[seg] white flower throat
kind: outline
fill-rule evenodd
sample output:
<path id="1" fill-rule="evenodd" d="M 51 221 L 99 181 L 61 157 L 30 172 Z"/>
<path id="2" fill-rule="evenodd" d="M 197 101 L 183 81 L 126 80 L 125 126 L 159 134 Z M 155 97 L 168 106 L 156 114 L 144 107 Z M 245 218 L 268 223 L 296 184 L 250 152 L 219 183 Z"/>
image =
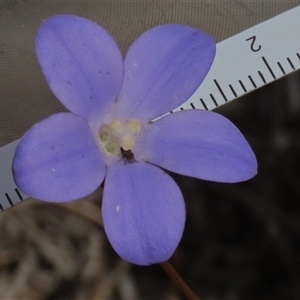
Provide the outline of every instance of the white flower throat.
<path id="1" fill-rule="evenodd" d="M 125 151 L 130 150 L 134 146 L 136 138 L 139 135 L 141 128 L 140 122 L 136 119 L 129 119 L 125 121 L 118 120 L 114 120 L 106 124 L 102 125 L 99 131 L 99 135 L 101 143 L 104 148 L 108 154 L 121 154 L 121 147 Z"/>

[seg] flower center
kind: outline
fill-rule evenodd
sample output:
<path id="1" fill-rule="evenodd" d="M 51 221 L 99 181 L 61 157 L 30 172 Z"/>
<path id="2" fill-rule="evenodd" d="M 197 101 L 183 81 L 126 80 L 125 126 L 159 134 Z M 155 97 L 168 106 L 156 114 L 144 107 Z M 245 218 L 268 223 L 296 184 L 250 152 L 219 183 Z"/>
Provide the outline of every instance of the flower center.
<path id="1" fill-rule="evenodd" d="M 99 135 L 101 143 L 104 148 L 108 154 L 121 154 L 121 148 L 125 151 L 129 150 L 134 146 L 136 138 L 140 132 L 141 126 L 137 119 L 129 119 L 125 121 L 118 120 L 114 120 L 106 124 L 102 125 L 99 131 Z"/>

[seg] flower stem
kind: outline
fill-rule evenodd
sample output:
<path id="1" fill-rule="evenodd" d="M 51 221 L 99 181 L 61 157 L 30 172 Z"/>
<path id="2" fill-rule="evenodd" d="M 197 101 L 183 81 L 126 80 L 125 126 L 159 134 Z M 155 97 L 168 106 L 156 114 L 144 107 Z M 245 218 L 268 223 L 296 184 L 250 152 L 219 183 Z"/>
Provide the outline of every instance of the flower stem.
<path id="1" fill-rule="evenodd" d="M 173 281 L 175 284 L 187 298 L 187 299 L 192 300 L 200 300 L 200 299 L 191 289 L 185 282 L 172 265 L 169 261 L 165 261 L 165 262 L 160 263 L 161 266 Z"/>

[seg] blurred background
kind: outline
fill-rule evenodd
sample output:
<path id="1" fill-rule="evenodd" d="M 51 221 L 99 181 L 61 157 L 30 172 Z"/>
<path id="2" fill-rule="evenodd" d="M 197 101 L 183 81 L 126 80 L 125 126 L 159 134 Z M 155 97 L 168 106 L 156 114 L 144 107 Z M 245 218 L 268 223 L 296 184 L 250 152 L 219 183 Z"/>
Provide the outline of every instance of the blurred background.
<path id="1" fill-rule="evenodd" d="M 223 184 L 208 182 L 171 174 L 180 187 L 186 200 L 187 222 L 183 238 L 171 261 L 177 270 L 202 300 L 300 300 L 300 89 L 300 73 L 295 72 L 215 110 L 230 119 L 242 132 L 252 147 L 258 159 L 258 175 L 248 182 L 236 184 Z M 85 299 L 185 299 L 159 266 L 139 267 L 121 261 L 111 248 L 103 231 L 100 218 L 101 193 L 100 189 L 85 199 L 62 205 L 48 204 L 30 199 L 0 214 L 0 299 L 78 300 Z M 300 1 L 197 1 L 71 1 L 24 1 L 0 1 L 0 147 L 18 138 L 37 121 L 53 113 L 65 110 L 50 92 L 39 69 L 34 52 L 34 37 L 39 24 L 48 16 L 60 13 L 76 14 L 93 19 L 103 26 L 115 37 L 124 53 L 135 38 L 144 31 L 156 25 L 175 22 L 198 27 L 213 35 L 218 42 L 290 8 L 300 5 Z"/>

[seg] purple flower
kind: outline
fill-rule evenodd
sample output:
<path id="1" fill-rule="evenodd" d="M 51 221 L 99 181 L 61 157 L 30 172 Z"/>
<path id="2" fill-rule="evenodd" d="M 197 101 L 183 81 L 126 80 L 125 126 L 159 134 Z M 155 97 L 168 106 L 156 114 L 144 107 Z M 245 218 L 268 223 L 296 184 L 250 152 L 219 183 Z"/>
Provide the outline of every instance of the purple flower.
<path id="1" fill-rule="evenodd" d="M 182 194 L 174 181 L 160 167 L 177 173 L 202 179 L 223 182 L 237 182 L 246 180 L 256 175 L 257 163 L 251 148 L 236 127 L 225 118 L 213 112 L 200 110 L 184 111 L 168 115 L 154 122 L 150 121 L 171 111 L 187 100 L 199 86 L 209 70 L 215 55 L 215 42 L 210 36 L 197 29 L 181 25 L 163 25 L 147 31 L 132 44 L 124 61 L 116 42 L 103 28 L 88 19 L 67 15 L 58 15 L 48 19 L 41 25 L 36 38 L 36 52 L 43 73 L 52 91 L 71 112 L 55 114 L 36 124 L 26 132 L 20 142 L 14 157 L 13 172 L 18 187 L 26 194 L 45 201 L 63 202 L 81 198 L 93 192 L 105 180 L 102 210 L 105 231 L 115 251 L 124 259 L 135 264 L 144 265 L 165 261 L 172 255 L 182 236 L 185 220 L 185 207 Z"/>

